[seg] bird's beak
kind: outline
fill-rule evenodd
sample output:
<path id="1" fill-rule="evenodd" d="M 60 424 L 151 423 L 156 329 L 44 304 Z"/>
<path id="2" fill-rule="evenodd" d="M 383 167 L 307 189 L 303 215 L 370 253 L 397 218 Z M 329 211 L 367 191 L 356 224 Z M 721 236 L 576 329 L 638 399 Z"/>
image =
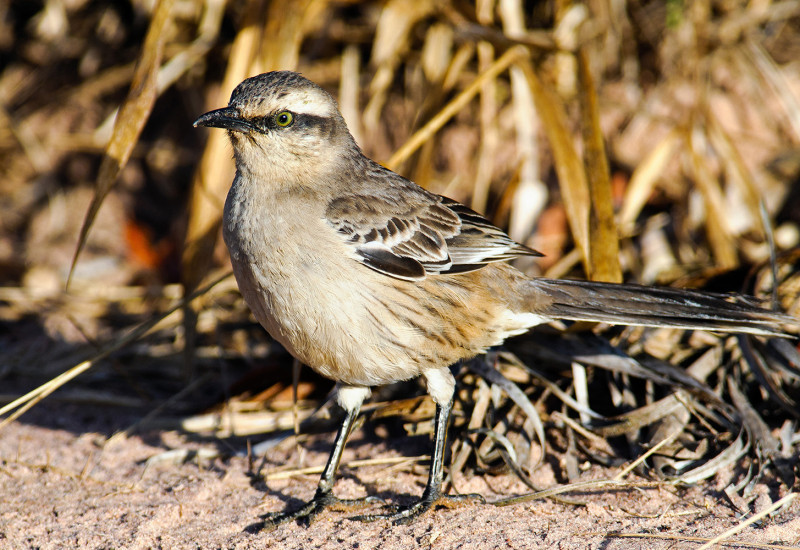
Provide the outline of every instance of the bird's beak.
<path id="1" fill-rule="evenodd" d="M 237 109 L 229 107 L 218 109 L 202 114 L 193 124 L 194 127 L 202 126 L 220 128 L 241 132 L 249 132 L 255 129 L 253 125 L 248 121 L 241 117 Z"/>

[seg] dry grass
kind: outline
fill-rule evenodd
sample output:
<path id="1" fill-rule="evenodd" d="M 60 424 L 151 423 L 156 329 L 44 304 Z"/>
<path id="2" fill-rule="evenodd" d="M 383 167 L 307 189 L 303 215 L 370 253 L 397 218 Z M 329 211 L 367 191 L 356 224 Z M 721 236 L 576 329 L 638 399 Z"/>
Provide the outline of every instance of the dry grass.
<path id="1" fill-rule="evenodd" d="M 287 437 L 300 418 L 301 430 L 330 429 L 328 407 L 312 416 L 330 385 L 305 373 L 292 416 L 290 361 L 253 325 L 229 278 L 187 306 L 179 301 L 227 269 L 218 238 L 221 207 L 233 172 L 224 133 L 193 130 L 190 122 L 205 110 L 222 106 L 236 83 L 254 73 L 276 69 L 297 69 L 336 94 L 349 125 L 367 153 L 430 189 L 473 205 L 520 240 L 546 253 L 544 261 L 519 267 L 535 274 L 684 285 L 757 294 L 798 315 L 800 124 L 800 8 L 796 2 L 616 2 L 555 3 L 491 2 L 273 0 L 224 4 L 221 0 L 91 3 L 81 0 L 0 5 L 0 119 L 0 342 L 6 423 L 41 399 L 69 399 L 159 411 L 147 425 L 194 428 L 199 404 L 221 403 L 202 433 L 227 438 L 274 430 Z M 461 367 L 452 474 L 510 468 L 525 481 L 549 452 L 562 454 L 565 479 L 578 479 L 583 460 L 619 465 L 659 446 L 636 470 L 669 482 L 696 482 L 728 471 L 727 493 L 744 508 L 755 482 L 775 483 L 781 495 L 798 484 L 800 359 L 792 343 L 715 335 L 597 328 L 590 332 L 538 332 L 515 340 L 504 350 Z M 410 432 L 425 431 L 433 410 L 424 398 L 402 401 L 389 389 L 369 412 L 375 420 L 398 416 Z M 83 373 L 53 395 L 53 382 L 20 401 L 17 397 L 72 368 Z M 189 400 L 184 387 L 192 376 L 200 380 Z M 178 303 L 184 315 L 166 314 Z"/>

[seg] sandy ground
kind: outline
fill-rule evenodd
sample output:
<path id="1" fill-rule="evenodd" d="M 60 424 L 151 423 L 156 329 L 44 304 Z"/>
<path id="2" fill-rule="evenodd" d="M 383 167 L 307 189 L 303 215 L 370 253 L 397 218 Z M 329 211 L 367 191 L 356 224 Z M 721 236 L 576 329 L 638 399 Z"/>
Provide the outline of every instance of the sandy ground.
<path id="1" fill-rule="evenodd" d="M 105 418 L 103 409 L 45 402 L 0 433 L 0 548 L 24 549 L 87 548 L 163 548 L 167 549 L 210 548 L 442 548 L 479 549 L 490 548 L 697 548 L 691 537 L 713 537 L 740 523 L 733 505 L 713 483 L 688 489 L 664 487 L 618 491 L 606 490 L 570 496 L 587 504 L 579 507 L 542 500 L 500 508 L 488 504 L 433 511 L 409 525 L 395 526 L 384 520 L 366 524 L 347 519 L 351 513 L 327 511 L 309 527 L 288 523 L 273 531 L 251 534 L 244 529 L 262 514 L 299 503 L 314 494 L 316 474 L 266 483 L 251 481 L 248 458 L 236 456 L 197 462 L 146 461 L 171 449 L 219 449 L 214 444 L 195 441 L 174 432 L 151 432 L 100 444 L 115 428 L 136 418 Z M 374 466 L 342 470 L 336 489 L 338 496 L 353 497 L 376 494 L 388 501 L 406 503 L 421 492 L 425 479 L 425 465 L 407 466 Z M 733 541 L 800 547 L 800 502 L 795 501 L 789 509 L 736 535 Z M 354 433 L 343 460 L 425 454 L 428 446 L 424 438 L 382 440 L 361 430 Z M 489 500 L 526 490 L 510 476 L 477 475 L 457 482 L 461 491 L 483 493 Z M 299 463 L 298 446 L 289 441 L 267 453 L 264 469 L 269 472 L 287 463 Z M 329 448 L 329 436 L 308 439 L 301 450 L 306 465 L 323 465 Z M 759 496 L 749 504 L 751 511 L 765 508 L 781 489 L 759 486 Z M 612 476 L 613 472 L 590 467 L 584 478 L 595 479 Z M 548 467 L 543 467 L 537 481 L 543 484 L 556 483 Z"/>

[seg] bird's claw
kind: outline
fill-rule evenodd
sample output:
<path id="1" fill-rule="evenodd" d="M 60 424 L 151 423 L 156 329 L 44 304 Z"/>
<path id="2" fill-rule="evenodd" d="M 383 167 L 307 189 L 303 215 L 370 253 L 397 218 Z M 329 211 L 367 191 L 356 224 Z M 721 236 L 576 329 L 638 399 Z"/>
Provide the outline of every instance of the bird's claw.
<path id="1" fill-rule="evenodd" d="M 389 520 L 396 525 L 409 523 L 430 509 L 438 507 L 453 508 L 469 505 L 480 504 L 484 504 L 485 500 L 481 495 L 475 494 L 466 494 L 462 495 L 438 495 L 434 497 L 424 497 L 410 506 L 391 506 L 395 511 L 384 514 L 374 514 L 353 516 L 348 518 L 355 521 L 370 522 L 385 519 Z"/>
<path id="2" fill-rule="evenodd" d="M 326 509 L 341 511 L 346 511 L 368 506 L 375 503 L 386 504 L 383 500 L 375 496 L 371 496 L 355 499 L 341 499 L 328 492 L 322 493 L 318 492 L 311 500 L 298 509 L 290 512 L 277 512 L 260 515 L 261 521 L 249 525 L 245 530 L 250 533 L 257 533 L 261 531 L 271 531 L 280 525 L 294 520 L 308 525 L 313 522 L 320 513 Z"/>

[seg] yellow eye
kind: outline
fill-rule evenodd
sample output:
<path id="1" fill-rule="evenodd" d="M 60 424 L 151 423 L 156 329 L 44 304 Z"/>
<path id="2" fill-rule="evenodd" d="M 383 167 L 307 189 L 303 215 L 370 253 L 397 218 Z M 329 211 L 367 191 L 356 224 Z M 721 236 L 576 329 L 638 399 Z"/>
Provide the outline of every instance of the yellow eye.
<path id="1" fill-rule="evenodd" d="M 290 126 L 293 122 L 294 118 L 292 113 L 288 111 L 284 111 L 275 115 L 275 122 L 278 126 L 282 127 L 286 127 Z"/>

